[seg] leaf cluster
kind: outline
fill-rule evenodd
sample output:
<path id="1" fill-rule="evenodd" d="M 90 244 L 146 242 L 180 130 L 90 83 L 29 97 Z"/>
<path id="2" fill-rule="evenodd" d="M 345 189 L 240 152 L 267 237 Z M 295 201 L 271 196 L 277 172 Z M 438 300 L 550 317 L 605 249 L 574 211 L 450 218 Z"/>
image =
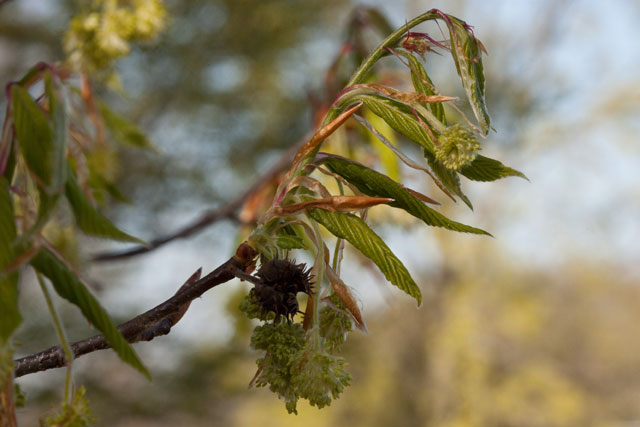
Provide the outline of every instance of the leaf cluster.
<path id="1" fill-rule="evenodd" d="M 57 294 L 78 307 L 87 320 L 103 334 L 109 344 L 123 360 L 149 377 L 148 372 L 132 348 L 123 337 L 105 310 L 52 241 L 47 240 L 47 230 L 68 221 L 65 212 L 71 212 L 77 230 L 87 235 L 127 242 L 145 243 L 121 230 L 97 209 L 94 195 L 104 191 L 119 195 L 111 179 L 95 158 L 106 151 L 114 150 L 105 136 L 106 128 L 119 142 L 140 146 L 149 145 L 136 127 L 118 116 L 103 105 L 99 108 L 87 80 L 82 89 L 75 87 L 66 69 L 39 63 L 20 80 L 9 85 L 9 101 L 0 144 L 0 278 L 0 345 L 6 344 L 21 321 L 17 298 L 19 277 L 25 266 L 29 266 L 50 281 Z M 44 83 L 44 93 L 34 97 L 31 92 L 38 82 Z"/>
<path id="2" fill-rule="evenodd" d="M 267 351 L 265 357 L 260 360 L 257 384 L 266 385 L 285 399 L 288 411 L 294 412 L 297 397 L 306 397 L 313 405 L 325 406 L 342 391 L 348 380 L 342 359 L 333 355 L 340 348 L 353 324 L 366 331 L 362 316 L 349 289 L 338 276 L 345 241 L 349 243 L 378 267 L 388 281 L 421 303 L 422 297 L 420 288 L 402 262 L 367 222 L 367 212 L 381 203 L 408 213 L 428 225 L 453 231 L 490 236 L 487 231 L 451 220 L 430 205 L 440 205 L 434 198 L 415 191 L 370 166 L 340 155 L 320 152 L 321 146 L 335 132 L 341 132 L 348 119 L 354 117 L 363 125 L 364 133 L 379 139 L 399 161 L 412 168 L 425 172 L 442 192 L 454 201 L 458 198 L 472 208 L 471 202 L 462 190 L 460 175 L 475 181 L 491 181 L 505 177 L 525 175 L 495 160 L 479 155 L 481 148 L 480 138 L 486 136 L 490 128 L 490 120 L 485 102 L 485 87 L 482 62 L 483 45 L 464 21 L 434 9 L 416 18 L 394 32 L 366 57 L 330 108 L 320 128 L 298 152 L 291 167 L 279 184 L 272 203 L 248 239 L 266 261 L 288 253 L 292 248 L 305 248 L 315 260 L 313 273 L 316 281 L 313 297 L 308 300 L 304 321 L 307 343 L 304 352 L 297 347 L 286 351 L 282 349 L 282 331 L 269 328 L 299 328 L 271 322 L 257 328 L 252 341 L 254 348 Z M 453 102 L 458 99 L 440 94 L 420 59 L 431 50 L 446 50 L 452 57 L 475 122 L 467 118 Z M 375 83 L 375 64 L 380 58 L 393 54 L 408 69 L 414 91 L 408 92 Z M 356 113 L 360 108 L 375 116 L 378 127 L 382 123 L 424 152 L 424 159 L 414 159 L 407 155 L 368 120 Z M 412 27 L 429 20 L 440 20 L 448 27 L 450 40 L 438 43 L 427 34 L 411 32 Z M 251 317 L 268 320 L 255 311 L 255 297 L 252 293 L 242 309 Z M 319 225 L 337 239 L 332 256 Z M 277 348 L 282 357 L 271 355 Z"/>

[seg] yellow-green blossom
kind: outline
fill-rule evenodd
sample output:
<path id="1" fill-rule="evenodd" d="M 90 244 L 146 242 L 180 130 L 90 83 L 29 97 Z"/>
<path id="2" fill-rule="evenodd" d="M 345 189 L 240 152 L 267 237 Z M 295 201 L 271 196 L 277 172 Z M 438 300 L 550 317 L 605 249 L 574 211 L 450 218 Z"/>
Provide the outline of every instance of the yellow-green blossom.
<path id="1" fill-rule="evenodd" d="M 70 65 L 76 69 L 89 72 L 96 72 L 109 68 L 115 60 L 128 54 L 131 49 L 131 43 L 155 38 L 166 25 L 166 11 L 162 0 L 99 0 L 94 3 L 95 7 L 90 11 L 72 18 L 69 29 L 64 40 L 64 46 Z"/>
<path id="2" fill-rule="evenodd" d="M 480 143 L 478 142 L 474 133 L 459 124 L 454 124 L 444 130 L 438 139 L 439 144 L 436 148 L 435 155 L 436 159 L 447 168 L 451 170 L 457 170 L 473 161 L 481 147 Z"/>

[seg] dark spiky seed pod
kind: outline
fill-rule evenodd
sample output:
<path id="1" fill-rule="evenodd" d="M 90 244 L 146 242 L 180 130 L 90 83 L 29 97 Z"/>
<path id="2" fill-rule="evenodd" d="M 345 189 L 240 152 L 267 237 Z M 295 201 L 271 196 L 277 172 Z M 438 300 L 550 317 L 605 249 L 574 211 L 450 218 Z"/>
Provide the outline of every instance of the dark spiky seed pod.
<path id="1" fill-rule="evenodd" d="M 261 281 L 255 285 L 255 294 L 257 302 L 262 308 L 263 312 L 275 312 L 277 321 L 280 315 L 284 315 L 288 319 L 293 319 L 293 317 L 299 310 L 298 302 L 296 296 L 298 292 L 302 292 L 311 295 L 312 289 L 311 279 L 309 270 L 305 270 L 306 264 L 298 264 L 288 259 L 275 259 L 262 264 L 256 275 Z"/>
<path id="2" fill-rule="evenodd" d="M 256 275 L 260 278 L 265 285 L 274 287 L 283 293 L 295 293 L 302 292 L 311 295 L 311 283 L 310 270 L 305 270 L 306 265 L 304 263 L 298 264 L 291 260 L 287 259 L 274 259 L 263 263 Z"/>

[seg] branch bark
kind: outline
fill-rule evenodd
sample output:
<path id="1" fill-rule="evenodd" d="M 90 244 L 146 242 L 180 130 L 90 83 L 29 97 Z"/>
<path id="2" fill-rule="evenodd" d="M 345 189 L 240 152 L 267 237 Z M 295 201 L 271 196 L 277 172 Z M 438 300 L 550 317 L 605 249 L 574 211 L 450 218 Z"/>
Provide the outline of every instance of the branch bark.
<path id="1" fill-rule="evenodd" d="M 199 278 L 199 270 L 182 286 L 174 296 L 155 307 L 118 326 L 118 328 L 126 340 L 130 343 L 142 341 L 149 341 L 159 336 L 168 334 L 173 326 L 179 321 L 193 299 L 198 298 L 211 288 L 226 282 L 235 277 L 234 271 L 239 270 L 249 274 L 255 267 L 254 257 L 258 254 L 249 244 L 243 243 L 237 250 L 235 255 L 204 277 Z M 16 378 L 29 374 L 46 370 L 65 366 L 66 362 L 62 348 L 58 346 L 53 346 L 41 352 L 24 357 L 14 361 L 14 373 Z M 97 335 L 81 341 L 73 342 L 71 346 L 75 358 L 95 351 L 110 348 L 103 335 Z"/>

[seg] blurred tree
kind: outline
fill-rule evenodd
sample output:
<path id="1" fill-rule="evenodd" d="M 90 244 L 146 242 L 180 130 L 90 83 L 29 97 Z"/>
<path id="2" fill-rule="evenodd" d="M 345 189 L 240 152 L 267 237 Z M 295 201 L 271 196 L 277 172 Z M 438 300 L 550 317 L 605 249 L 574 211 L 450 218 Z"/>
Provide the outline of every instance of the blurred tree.
<path id="1" fill-rule="evenodd" d="M 353 367 L 354 388 L 322 415 L 303 406 L 300 420 L 283 419 L 284 410 L 263 393 L 245 393 L 246 381 L 233 373 L 251 369 L 253 356 L 246 348 L 247 336 L 222 348 L 206 349 L 183 358 L 176 368 L 157 375 L 153 386 L 117 375 L 117 360 L 85 375 L 89 396 L 100 418 L 111 425 L 152 424 L 208 425 L 213 417 L 226 425 L 299 423 L 321 425 L 582 425 L 594 420 L 613 424 L 637 418 L 636 353 L 625 346 L 635 343 L 627 328 L 637 321 L 638 295 L 632 285 L 621 283 L 608 265 L 590 275 L 570 266 L 554 275 L 513 273 L 510 268 L 482 272 L 467 268 L 472 264 L 496 264 L 475 251 L 469 254 L 461 276 L 445 271 L 420 312 L 399 303 L 368 325 L 377 340 L 357 340 L 345 349 L 358 357 Z M 298 81 L 295 76 L 316 73 L 327 64 L 307 65 L 305 61 L 319 46 L 329 49 L 345 10 L 337 3 L 292 8 L 288 2 L 259 5 L 254 2 L 167 2 L 172 18 L 171 28 L 160 45 L 137 50 L 119 66 L 127 98 L 123 100 L 106 93 L 104 97 L 148 131 L 165 155 L 126 151 L 118 158 L 117 177 L 128 198 L 148 201 L 135 209 L 134 229 L 147 229 L 152 236 L 167 227 L 142 212 L 183 212 L 185 207 L 168 203 L 179 198 L 187 207 L 226 200 L 290 141 L 297 140 L 307 128 L 311 116 L 305 84 L 313 89 L 317 84 Z M 13 60 L 0 63 L 13 80 L 33 63 L 31 53 L 41 60 L 61 57 L 57 37 L 69 12 L 40 12 L 55 18 L 38 23 L 38 13 L 15 19 L 21 9 L 14 0 L 0 9 L 0 42 Z M 489 61 L 492 102 L 498 106 L 498 121 L 502 136 L 506 125 L 515 131 L 532 111 L 544 104 L 541 92 L 522 78 L 523 69 L 494 68 Z M 541 51 L 554 42 L 554 31 L 539 31 Z M 506 47 L 490 53 L 509 57 L 514 52 Z M 35 422 L 36 415 L 22 412 L 24 423 Z M 235 171 L 220 172 L 219 166 L 233 163 Z M 445 258 L 449 261 L 460 257 L 449 250 Z M 559 18 L 544 21 L 557 27 Z M 509 131 L 501 140 L 515 140 Z M 542 64 L 533 58 L 521 63 Z M 406 333 L 396 333 L 400 323 Z M 161 182 L 164 191 L 154 191 Z M 113 407 L 123 408 L 114 416 Z"/>

